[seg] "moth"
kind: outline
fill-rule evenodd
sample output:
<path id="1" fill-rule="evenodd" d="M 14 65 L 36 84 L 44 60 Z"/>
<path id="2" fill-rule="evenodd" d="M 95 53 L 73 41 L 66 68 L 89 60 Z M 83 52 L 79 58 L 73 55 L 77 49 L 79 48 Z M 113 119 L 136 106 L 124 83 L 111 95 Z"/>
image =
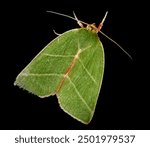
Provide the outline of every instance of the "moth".
<path id="1" fill-rule="evenodd" d="M 104 51 L 102 43 L 98 36 L 99 31 L 101 33 L 111 40 L 109 37 L 104 34 L 101 30 L 103 24 L 108 12 L 107 11 L 105 15 L 98 27 L 94 24 L 89 24 L 79 20 L 74 13 L 74 17 L 59 13 L 58 12 L 48 11 L 49 12 L 68 17 L 77 21 L 77 22 L 81 28 L 72 29 L 60 35 L 53 40 L 32 60 L 21 72 L 17 77 L 14 84 L 36 95 L 41 98 L 48 97 L 52 95 L 56 95 L 58 99 L 58 102 L 63 111 L 84 124 L 88 124 L 91 120 L 94 114 L 102 83 L 103 78 L 105 61 L 104 56 Z M 112 41 L 116 44 L 130 57 L 130 55 L 124 50 L 114 41 Z"/>

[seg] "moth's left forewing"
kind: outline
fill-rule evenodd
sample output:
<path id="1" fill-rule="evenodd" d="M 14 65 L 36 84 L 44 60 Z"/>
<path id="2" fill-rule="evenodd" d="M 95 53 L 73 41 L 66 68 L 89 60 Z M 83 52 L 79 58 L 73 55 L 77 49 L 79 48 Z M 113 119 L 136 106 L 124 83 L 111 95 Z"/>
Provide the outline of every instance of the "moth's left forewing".
<path id="1" fill-rule="evenodd" d="M 43 98 L 52 95 L 56 94 L 56 90 L 64 75 L 73 58 L 72 54 L 73 55 L 75 54 L 76 50 L 72 50 L 70 49 L 72 45 L 72 40 L 75 40 L 76 38 L 74 34 L 74 31 L 71 30 L 64 33 L 53 40 L 28 64 L 20 73 L 17 77 L 15 82 L 14 84 L 38 96 Z"/>

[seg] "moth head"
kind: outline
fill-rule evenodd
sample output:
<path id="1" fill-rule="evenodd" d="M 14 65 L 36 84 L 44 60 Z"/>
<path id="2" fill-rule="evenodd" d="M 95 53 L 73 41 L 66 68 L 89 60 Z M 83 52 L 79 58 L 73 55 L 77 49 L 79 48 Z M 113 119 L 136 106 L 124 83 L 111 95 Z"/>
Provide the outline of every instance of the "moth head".
<path id="1" fill-rule="evenodd" d="M 93 24 L 88 24 L 86 28 L 91 31 L 95 33 L 98 33 L 98 28 L 97 28 L 95 23 L 91 23 Z"/>

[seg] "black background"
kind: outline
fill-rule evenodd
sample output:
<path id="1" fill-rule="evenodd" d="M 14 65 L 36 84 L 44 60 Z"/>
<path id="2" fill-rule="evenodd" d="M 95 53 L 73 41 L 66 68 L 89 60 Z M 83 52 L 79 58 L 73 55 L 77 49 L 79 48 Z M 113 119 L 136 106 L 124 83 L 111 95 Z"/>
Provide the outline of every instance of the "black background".
<path id="1" fill-rule="evenodd" d="M 31 2 L 25 1 L 11 2 L 5 3 L 5 9 L 3 10 L 4 18 L 2 30 L 4 32 L 2 44 L 4 43 L 4 47 L 1 50 L 2 67 L 1 74 L 1 80 L 0 125 L 0 129 L 83 129 L 149 129 L 149 114 L 146 100 L 149 96 L 145 94 L 144 73 L 144 64 L 138 62 L 139 56 L 143 58 L 144 47 L 140 43 L 144 36 L 142 34 L 143 28 L 142 27 L 145 14 L 144 6 L 139 2 L 133 3 L 126 1 L 112 1 L 114 2 L 104 1 L 50 1 Z M 62 33 L 68 30 L 79 27 L 75 21 L 64 17 L 48 13 L 46 13 L 46 10 L 50 10 L 70 15 L 72 15 L 72 11 L 74 11 L 79 19 L 89 23 L 95 22 L 97 25 L 101 20 L 107 10 L 109 12 L 108 16 L 104 24 L 102 31 L 123 46 L 126 51 L 132 56 L 133 61 L 114 44 L 99 33 L 100 40 L 101 40 L 103 44 L 105 52 L 105 71 L 102 86 L 94 116 L 90 124 L 86 125 L 82 124 L 71 117 L 60 109 L 57 99 L 55 96 L 43 99 L 41 99 L 13 85 L 16 77 L 19 73 L 33 58 L 44 46 L 57 36 L 52 32 L 54 28 L 58 33 Z"/>

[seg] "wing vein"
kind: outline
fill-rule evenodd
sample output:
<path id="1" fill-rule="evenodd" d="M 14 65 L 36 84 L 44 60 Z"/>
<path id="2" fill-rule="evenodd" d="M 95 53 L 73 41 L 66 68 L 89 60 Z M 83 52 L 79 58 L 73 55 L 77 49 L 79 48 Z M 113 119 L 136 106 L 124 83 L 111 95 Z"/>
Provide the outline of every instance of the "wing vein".
<path id="1" fill-rule="evenodd" d="M 79 97 L 85 105 L 90 112 L 91 114 L 92 112 L 92 110 L 91 109 L 81 95 L 75 85 L 69 77 L 68 75 L 67 78 L 70 82 L 74 88 Z"/>
<path id="2" fill-rule="evenodd" d="M 65 58 L 72 57 L 72 58 L 76 56 L 74 55 L 61 55 L 49 54 L 45 53 L 42 55 L 53 57 L 60 57 Z"/>
<path id="3" fill-rule="evenodd" d="M 33 73 L 23 73 L 20 75 L 25 76 L 40 76 L 38 77 L 43 76 L 64 76 L 64 74 L 50 73 L 45 74 L 47 73 L 43 74 Z"/>
<path id="4" fill-rule="evenodd" d="M 97 83 L 93 76 L 92 76 L 83 63 L 79 58 L 79 61 L 84 69 L 85 69 L 86 72 L 94 83 L 97 85 Z"/>

